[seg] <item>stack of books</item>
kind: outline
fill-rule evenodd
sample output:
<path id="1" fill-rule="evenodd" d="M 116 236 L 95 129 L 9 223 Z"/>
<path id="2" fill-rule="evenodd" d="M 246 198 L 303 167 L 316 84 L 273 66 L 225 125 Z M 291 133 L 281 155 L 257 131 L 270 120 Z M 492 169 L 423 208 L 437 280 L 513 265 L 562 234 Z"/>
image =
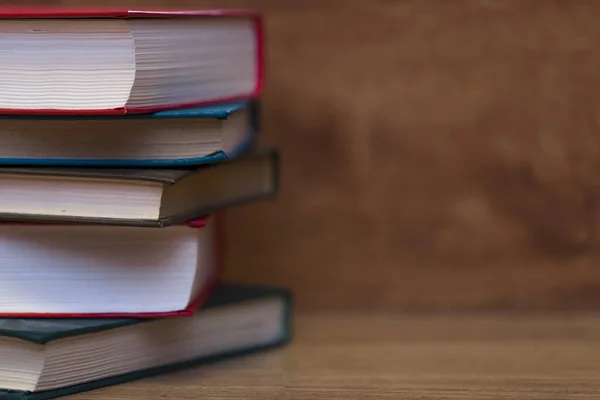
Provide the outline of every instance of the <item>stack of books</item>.
<path id="1" fill-rule="evenodd" d="M 241 11 L 168 11 L 29 9 L 0 9 L 0 399 L 46 399 L 124 382 L 227 357 L 286 344 L 290 338 L 292 294 L 287 289 L 222 281 L 223 215 L 232 206 L 275 197 L 278 189 L 279 152 L 275 149 L 259 149 L 256 141 L 259 130 L 259 105 L 263 76 L 263 39 L 260 14 Z"/>

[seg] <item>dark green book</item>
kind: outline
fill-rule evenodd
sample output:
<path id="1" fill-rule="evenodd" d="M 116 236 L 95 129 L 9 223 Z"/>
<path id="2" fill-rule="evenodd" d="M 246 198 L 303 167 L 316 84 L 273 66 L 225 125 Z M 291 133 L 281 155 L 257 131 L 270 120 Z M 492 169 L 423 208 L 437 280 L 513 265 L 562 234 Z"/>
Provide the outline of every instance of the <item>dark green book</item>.
<path id="1" fill-rule="evenodd" d="M 92 167 L 80 168 L 58 167 L 0 167 L 0 191 L 2 198 L 0 205 L 0 221 L 50 223 L 71 223 L 105 225 L 164 227 L 185 223 L 191 220 L 202 218 L 211 213 L 253 201 L 270 198 L 277 194 L 279 186 L 280 150 L 272 148 L 253 151 L 236 158 L 216 162 L 196 168 L 176 169 L 104 168 Z"/>
<path id="2" fill-rule="evenodd" d="M 285 344 L 291 338 L 291 318 L 292 296 L 288 290 L 264 286 L 233 284 L 219 284 L 202 309 L 190 317 L 176 317 L 157 319 L 0 319 L 0 395 L 1 400 L 31 399 L 39 400 L 68 395 L 165 373 Z"/>

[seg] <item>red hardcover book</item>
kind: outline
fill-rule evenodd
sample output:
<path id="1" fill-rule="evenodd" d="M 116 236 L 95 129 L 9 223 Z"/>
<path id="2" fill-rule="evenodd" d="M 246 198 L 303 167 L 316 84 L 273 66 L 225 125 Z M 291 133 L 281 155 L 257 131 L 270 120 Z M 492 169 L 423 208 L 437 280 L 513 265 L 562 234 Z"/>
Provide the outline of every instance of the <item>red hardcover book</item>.
<path id="1" fill-rule="evenodd" d="M 249 10 L 155 10 L 76 8 L 0 7 L 0 63 L 3 67 L 0 79 L 0 114 L 86 114 L 93 115 L 143 113 L 258 97 L 262 91 L 263 81 L 264 36 L 261 15 Z"/>
<path id="2" fill-rule="evenodd" d="M 202 305 L 218 282 L 223 271 L 222 244 L 224 240 L 223 214 L 216 214 L 207 218 L 164 229 L 133 227 L 116 227 L 79 224 L 21 223 L 0 223 L 0 245 L 5 249 L 0 274 L 4 288 L 0 293 L 0 317 L 9 318 L 150 318 L 174 316 L 190 316 Z M 186 287 L 187 292 L 180 291 L 180 287 Z M 178 301 L 181 306 L 173 308 Z M 174 281 L 171 275 L 178 275 Z"/>

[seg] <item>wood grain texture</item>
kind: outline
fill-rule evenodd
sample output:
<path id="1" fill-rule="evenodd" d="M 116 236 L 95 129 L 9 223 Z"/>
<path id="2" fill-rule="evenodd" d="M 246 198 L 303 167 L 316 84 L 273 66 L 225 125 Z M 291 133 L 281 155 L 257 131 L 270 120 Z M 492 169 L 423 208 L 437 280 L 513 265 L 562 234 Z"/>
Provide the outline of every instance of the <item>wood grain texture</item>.
<path id="1" fill-rule="evenodd" d="M 288 347 L 179 373 L 153 378 L 73 396 L 73 400 L 110 400 L 171 398 L 181 400 L 205 398 L 217 399 L 382 399 L 420 398 L 437 399 L 591 399 L 600 397 L 600 320 L 598 316 L 555 317 L 526 315 L 516 316 L 462 316 L 414 317 L 389 314 L 298 314 L 294 341 Z"/>
<path id="2" fill-rule="evenodd" d="M 116 1 L 66 0 L 53 3 L 68 5 L 211 7 L 253 7 L 265 12 L 267 33 L 267 85 L 264 98 L 262 146 L 279 146 L 283 152 L 282 190 L 278 200 L 236 208 L 229 216 L 228 278 L 282 284 L 296 289 L 301 308 L 475 309 L 516 308 L 541 309 L 600 309 L 600 229 L 600 186 L 597 177 L 600 165 L 600 94 L 599 1 L 590 0 L 567 1 L 479 0 L 314 0 Z M 0 3 L 40 4 L 34 1 L 0 1 Z"/>

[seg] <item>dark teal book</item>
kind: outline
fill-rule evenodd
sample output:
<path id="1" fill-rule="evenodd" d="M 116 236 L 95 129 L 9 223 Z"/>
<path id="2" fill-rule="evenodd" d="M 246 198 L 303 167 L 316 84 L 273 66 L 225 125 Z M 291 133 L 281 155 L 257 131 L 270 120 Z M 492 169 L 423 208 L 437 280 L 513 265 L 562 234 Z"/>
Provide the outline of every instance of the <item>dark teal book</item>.
<path id="1" fill-rule="evenodd" d="M 143 114 L 100 116 L 60 115 L 0 115 L 0 166 L 56 166 L 105 167 L 135 167 L 156 168 L 198 166 L 236 157 L 253 149 L 257 138 L 259 127 L 259 105 L 257 101 L 240 101 L 193 108 L 186 108 Z"/>
<path id="2" fill-rule="evenodd" d="M 290 291 L 280 288 L 238 284 L 219 284 L 202 309 L 190 317 L 176 317 L 157 319 L 0 319 L 0 388 L 0 400 L 41 400 L 59 397 L 167 373 L 283 345 L 291 340 L 292 298 Z"/>
<path id="3" fill-rule="evenodd" d="M 0 167 L 0 192 L 2 196 L 0 203 L 0 222 L 68 223 L 158 227 L 162 228 L 186 223 L 206 216 L 212 213 L 255 201 L 268 199 L 277 195 L 279 188 L 280 153 L 278 149 L 262 149 L 245 155 L 192 169 L 96 168 L 40 167 Z"/>

